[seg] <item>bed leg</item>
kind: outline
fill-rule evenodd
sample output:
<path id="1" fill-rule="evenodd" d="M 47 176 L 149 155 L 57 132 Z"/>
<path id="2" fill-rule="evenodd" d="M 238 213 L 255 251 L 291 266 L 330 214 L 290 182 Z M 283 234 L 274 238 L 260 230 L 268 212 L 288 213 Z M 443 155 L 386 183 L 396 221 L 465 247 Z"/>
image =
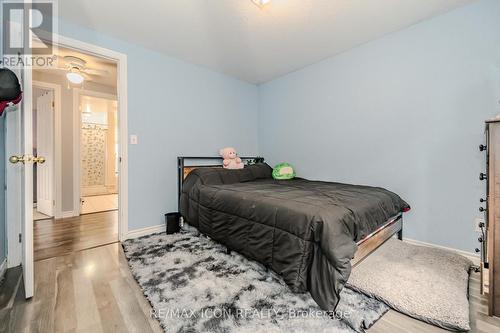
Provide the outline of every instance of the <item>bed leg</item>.
<path id="1" fill-rule="evenodd" d="M 400 231 L 398 231 L 397 236 L 398 239 L 402 241 L 403 239 L 403 230 L 402 227 Z"/>
<path id="2" fill-rule="evenodd" d="M 231 250 L 227 247 L 226 248 L 226 252 L 229 256 L 231 254 Z"/>

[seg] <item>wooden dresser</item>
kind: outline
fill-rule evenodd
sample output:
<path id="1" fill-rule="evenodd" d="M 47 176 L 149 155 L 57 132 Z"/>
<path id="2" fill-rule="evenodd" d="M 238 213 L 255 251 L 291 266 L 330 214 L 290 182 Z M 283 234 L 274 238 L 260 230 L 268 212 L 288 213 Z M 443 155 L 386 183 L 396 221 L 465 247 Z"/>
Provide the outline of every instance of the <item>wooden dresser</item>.
<path id="1" fill-rule="evenodd" d="M 485 213 L 485 223 L 482 227 L 482 233 L 479 239 L 481 246 L 480 250 L 482 261 L 481 267 L 482 271 L 482 291 L 488 294 L 488 309 L 489 315 L 500 316 L 500 120 L 486 121 L 485 133 L 486 137 L 486 146 L 480 145 L 479 150 L 486 152 L 486 162 L 487 174 L 480 173 L 480 180 L 485 181 L 487 197 L 480 199 L 481 203 L 486 203 L 486 209 L 482 207 L 479 209 Z"/>

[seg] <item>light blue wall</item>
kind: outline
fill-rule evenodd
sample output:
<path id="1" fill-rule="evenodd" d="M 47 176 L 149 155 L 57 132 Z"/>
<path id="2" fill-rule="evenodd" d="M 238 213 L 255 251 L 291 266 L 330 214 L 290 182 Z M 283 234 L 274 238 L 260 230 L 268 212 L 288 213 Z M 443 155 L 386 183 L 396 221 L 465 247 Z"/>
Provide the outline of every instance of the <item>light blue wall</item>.
<path id="1" fill-rule="evenodd" d="M 127 54 L 128 60 L 128 133 L 138 135 L 138 145 L 129 145 L 129 231 L 162 223 L 164 212 L 177 210 L 177 181 L 176 156 L 181 155 L 217 155 L 219 148 L 230 145 L 235 147 L 243 155 L 252 155 L 257 153 L 258 100 L 258 87 L 200 67 L 183 62 L 144 48 L 134 45 L 61 21 L 59 30 L 62 35 Z"/>
<path id="2" fill-rule="evenodd" d="M 5 212 L 5 193 L 4 189 L 5 181 L 5 165 L 6 161 L 5 154 L 5 140 L 4 131 L 5 127 L 4 124 L 5 114 L 0 117 L 0 266 L 6 257 L 6 247 L 7 249 L 6 240 L 6 235 Z"/>
<path id="3" fill-rule="evenodd" d="M 262 154 L 272 163 L 286 160 L 295 164 L 300 175 L 309 178 L 383 186 L 400 194 L 412 205 L 413 210 L 406 216 L 406 237 L 471 251 L 477 244 L 472 222 L 477 215 L 478 199 L 484 193 L 483 184 L 477 178 L 479 172 L 484 169 L 483 156 L 476 149 L 483 139 L 483 120 L 500 112 L 497 102 L 500 98 L 500 5 L 497 0 L 485 0 L 459 9 L 364 45 L 260 86 L 255 86 L 65 22 L 60 23 L 60 34 L 125 53 L 128 57 L 129 134 L 138 134 L 139 145 L 129 145 L 129 230 L 162 224 L 164 212 L 176 209 L 176 155 L 215 155 L 219 147 L 235 145 L 241 154 Z"/>
<path id="4" fill-rule="evenodd" d="M 484 193 L 484 183 L 478 180 L 478 173 L 484 169 L 483 156 L 476 147 L 483 142 L 483 121 L 500 111 L 500 0 L 488 0 L 467 6 L 387 36 L 260 86 L 260 123 L 259 144 L 260 152 L 271 162 L 289 161 L 295 165 L 299 175 L 308 178 L 383 186 L 399 194 L 411 204 L 413 209 L 406 217 L 405 237 L 470 251 L 477 246 L 472 220 L 478 215 L 478 200 Z"/>

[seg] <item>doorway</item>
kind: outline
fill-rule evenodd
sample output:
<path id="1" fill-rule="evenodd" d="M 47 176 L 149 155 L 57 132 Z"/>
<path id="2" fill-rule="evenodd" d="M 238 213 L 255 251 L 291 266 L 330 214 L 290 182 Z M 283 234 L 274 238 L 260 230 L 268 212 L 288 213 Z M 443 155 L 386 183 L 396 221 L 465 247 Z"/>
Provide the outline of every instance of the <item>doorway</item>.
<path id="1" fill-rule="evenodd" d="M 40 156 L 33 156 L 32 100 L 33 84 L 33 69 L 28 67 L 11 67 L 20 82 L 23 92 L 23 100 L 20 104 L 13 107 L 11 112 L 7 112 L 5 120 L 5 155 L 13 158 L 6 167 L 6 195 L 7 253 L 7 267 L 13 267 L 22 263 L 23 280 L 26 298 L 31 298 L 34 294 L 34 269 L 35 247 L 33 212 L 33 163 L 40 163 Z M 120 162 L 118 175 L 119 201 L 118 209 L 115 213 L 118 232 L 118 240 L 126 239 L 128 232 L 128 210 L 127 125 L 127 56 L 121 53 L 60 35 L 55 35 L 53 40 L 57 41 L 55 48 L 65 48 L 111 61 L 117 66 L 116 74 L 117 87 L 115 92 L 118 102 L 119 145 L 118 149 Z M 82 219 L 91 215 L 75 216 L 73 205 L 73 196 L 62 195 L 62 190 L 56 197 L 61 194 L 60 210 L 55 209 L 56 216 L 51 219 L 39 221 L 67 221 L 71 218 Z M 57 160 L 68 147 L 67 141 L 72 150 L 74 140 L 61 140 L 61 145 L 57 146 L 57 136 L 56 134 L 55 160 L 54 168 L 57 169 Z M 63 180 L 67 172 L 71 175 L 74 168 L 66 168 L 61 161 L 61 168 L 59 172 L 55 170 L 56 180 L 60 174 Z M 61 117 L 69 115 L 71 123 L 73 123 L 72 108 L 66 109 L 61 108 Z M 45 237 L 44 241 L 53 236 L 55 242 L 59 236 L 69 232 L 61 231 Z M 55 126 L 56 133 L 59 127 L 62 133 L 73 126 Z M 71 230 L 81 229 L 81 224 L 75 221 Z M 68 246 L 69 251 L 75 251 L 79 248 Z M 32 40 L 33 46 L 41 41 Z M 59 239 L 61 245 L 67 241 Z M 41 234 L 50 229 L 48 226 Z M 69 228 L 70 223 L 63 226 Z M 63 90 L 61 85 L 61 100 Z M 58 105 L 56 96 L 56 110 Z M 58 153 L 58 146 L 62 152 Z M 76 77 L 71 73 L 70 77 Z"/>
<path id="2" fill-rule="evenodd" d="M 75 196 L 80 198 L 79 214 L 90 214 L 100 212 L 116 211 L 118 207 L 118 172 L 119 162 L 118 149 L 119 143 L 117 121 L 117 100 L 115 95 L 101 93 L 85 90 L 74 91 L 75 100 L 79 110 L 80 120 L 79 128 L 80 132 L 80 158 L 75 173 L 80 175 L 80 184 L 75 189 Z"/>
<path id="3" fill-rule="evenodd" d="M 39 68 L 33 70 L 32 98 L 33 122 L 33 156 L 43 159 L 33 166 L 33 227 L 34 261 L 41 260 L 116 242 L 120 239 L 120 184 L 122 165 L 120 165 L 121 139 L 121 110 L 118 93 L 118 61 L 99 55 L 60 45 L 54 51 L 57 61 L 57 68 Z"/>

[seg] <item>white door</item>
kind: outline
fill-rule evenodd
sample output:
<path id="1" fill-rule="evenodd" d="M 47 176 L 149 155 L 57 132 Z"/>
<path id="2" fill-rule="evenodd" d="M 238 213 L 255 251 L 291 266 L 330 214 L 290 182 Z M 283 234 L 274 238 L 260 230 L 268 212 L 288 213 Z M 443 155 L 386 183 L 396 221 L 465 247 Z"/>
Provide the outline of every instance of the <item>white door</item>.
<path id="1" fill-rule="evenodd" d="M 32 145 L 33 141 L 32 120 L 32 73 L 31 68 L 22 69 L 21 79 L 21 83 L 23 94 L 23 100 L 21 104 L 21 127 L 23 142 L 22 141 L 23 154 L 26 160 L 23 169 L 23 183 L 21 195 L 23 199 L 23 213 L 21 222 L 23 235 L 22 239 L 23 247 L 23 276 L 25 288 L 25 298 L 31 298 L 34 294 L 34 258 L 33 235 L 33 164 L 32 155 L 33 149 Z"/>
<path id="2" fill-rule="evenodd" d="M 16 218 L 6 223 L 13 225 L 20 224 L 20 235 L 22 257 L 21 261 L 23 270 L 23 278 L 26 298 L 31 298 L 34 294 L 34 267 L 33 244 L 33 169 L 32 142 L 33 138 L 32 131 L 32 73 L 30 68 L 20 70 L 13 68 L 21 84 L 23 95 L 23 99 L 21 103 L 9 112 L 17 113 L 9 118 L 13 121 L 7 123 L 7 132 L 9 137 L 15 137 L 20 138 L 13 146 L 5 147 L 10 156 L 14 156 L 17 158 L 11 160 L 7 169 L 8 184 L 7 185 L 7 197 L 12 197 L 12 200 L 16 205 L 12 207 L 7 207 L 7 211 L 11 210 L 9 216 Z M 13 237 L 9 232 L 9 240 L 15 242 L 17 237 Z M 14 184 L 19 186 L 9 186 L 9 183 Z M 5 142 L 9 144 L 10 139 Z"/>
<path id="3" fill-rule="evenodd" d="M 54 95 L 53 91 L 49 91 L 37 98 L 36 121 L 36 131 L 37 155 L 46 158 L 43 164 L 37 164 L 37 211 L 49 216 L 54 216 L 54 199 L 53 182 L 54 140 Z"/>

